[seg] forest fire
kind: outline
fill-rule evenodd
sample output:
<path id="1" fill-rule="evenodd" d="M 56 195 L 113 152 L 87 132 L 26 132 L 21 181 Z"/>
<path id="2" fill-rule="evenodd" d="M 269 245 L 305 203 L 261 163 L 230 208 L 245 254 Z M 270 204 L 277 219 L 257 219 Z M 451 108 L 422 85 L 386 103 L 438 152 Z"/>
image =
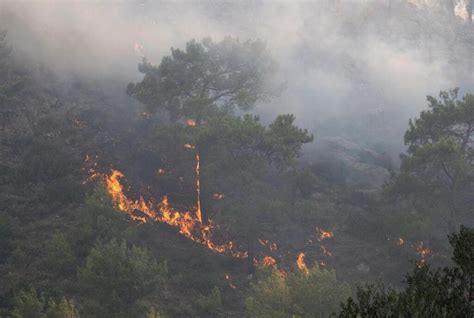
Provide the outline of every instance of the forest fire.
<path id="1" fill-rule="evenodd" d="M 186 125 L 190 127 L 195 127 L 196 125 L 196 121 L 192 119 L 187 119 L 186 121 Z"/>
<path id="2" fill-rule="evenodd" d="M 187 149 L 193 149 L 196 147 L 194 145 L 190 144 L 186 143 L 188 144 L 184 144 L 183 147 Z"/>
<path id="3" fill-rule="evenodd" d="M 416 247 L 416 251 L 420 256 L 420 260 L 418 263 L 419 268 L 421 266 L 426 263 L 426 258 L 430 256 L 431 254 L 431 250 L 425 245 L 423 241 L 421 241 Z"/>
<path id="4" fill-rule="evenodd" d="M 198 206 L 195 213 L 188 211 L 180 211 L 171 207 L 166 196 L 162 198 L 161 202 L 157 203 L 152 200 L 146 201 L 142 195 L 138 200 L 130 200 L 124 192 L 124 188 L 120 181 L 124 176 L 123 172 L 113 169 L 111 173 L 105 176 L 106 189 L 112 197 L 113 202 L 119 210 L 129 215 L 131 219 L 142 223 L 146 223 L 150 220 L 167 224 L 178 228 L 180 233 L 192 241 L 202 244 L 215 253 L 228 253 L 237 258 L 247 258 L 247 252 L 235 251 L 234 242 L 230 241 L 220 244 L 215 243 L 212 239 L 212 233 L 214 229 L 214 223 L 210 219 L 206 225 L 202 223 L 200 211 L 200 206 Z M 136 211 L 143 213 L 146 216 L 136 215 Z"/>
<path id="5" fill-rule="evenodd" d="M 305 272 L 306 276 L 307 274 L 308 276 L 309 272 L 308 268 L 305 262 L 305 254 L 302 252 L 300 252 L 297 257 L 296 263 L 299 269 Z"/>
<path id="6" fill-rule="evenodd" d="M 316 226 L 316 230 L 318 234 L 318 241 L 321 241 L 330 238 L 334 236 L 334 233 L 331 231 L 326 231 L 321 229 L 317 227 Z"/>
<path id="7" fill-rule="evenodd" d="M 268 240 L 258 239 L 258 242 L 263 246 L 268 247 L 271 252 L 276 251 L 278 248 L 277 244 Z"/>
<path id="8" fill-rule="evenodd" d="M 273 257 L 266 255 L 260 262 L 261 265 L 265 267 L 272 267 L 276 268 L 277 264 L 276 260 Z"/>
<path id="9" fill-rule="evenodd" d="M 228 282 L 228 286 L 233 289 L 236 289 L 237 288 L 232 282 L 231 278 L 229 274 L 225 273 L 224 277 L 227 282 Z"/>

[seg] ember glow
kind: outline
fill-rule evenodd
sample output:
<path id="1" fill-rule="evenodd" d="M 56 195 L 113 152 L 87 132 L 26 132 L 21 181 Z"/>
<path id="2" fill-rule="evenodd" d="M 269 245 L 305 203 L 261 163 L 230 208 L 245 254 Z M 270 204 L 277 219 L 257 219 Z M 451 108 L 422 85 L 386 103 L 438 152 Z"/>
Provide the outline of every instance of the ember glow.
<path id="1" fill-rule="evenodd" d="M 196 125 L 196 121 L 192 119 L 187 119 L 186 121 L 186 125 L 190 127 L 195 127 Z"/>
<path id="2" fill-rule="evenodd" d="M 225 280 L 228 282 L 228 286 L 232 288 L 232 289 L 236 289 L 236 286 L 232 283 L 232 279 L 231 278 L 229 274 L 228 276 L 227 272 L 224 276 Z"/>
<path id="3" fill-rule="evenodd" d="M 258 242 L 263 246 L 268 247 L 271 252 L 276 251 L 278 248 L 277 244 L 268 240 L 258 239 Z"/>
<path id="4" fill-rule="evenodd" d="M 224 198 L 224 194 L 216 193 L 213 194 L 213 199 L 216 200 L 222 200 Z"/>
<path id="5" fill-rule="evenodd" d="M 328 256 L 332 256 L 332 254 L 325 246 L 321 245 L 320 247 L 323 253 L 323 255 Z"/>
<path id="6" fill-rule="evenodd" d="M 296 263 L 299 269 L 305 272 L 306 276 L 307 274 L 308 276 L 309 272 L 308 268 L 305 262 L 305 254 L 302 252 L 300 252 L 297 257 Z"/>
<path id="7" fill-rule="evenodd" d="M 184 144 L 183 147 L 187 149 L 193 149 L 196 147 L 194 145 L 190 144 Z"/>
<path id="8" fill-rule="evenodd" d="M 321 229 L 317 227 L 316 226 L 316 231 L 318 235 L 318 240 L 321 241 L 330 238 L 334 236 L 334 233 L 331 231 L 326 231 Z"/>
<path id="9" fill-rule="evenodd" d="M 276 260 L 272 257 L 267 255 L 268 256 L 264 256 L 264 258 L 259 262 L 262 266 L 267 267 L 272 267 L 276 268 L 277 264 Z"/>
<path id="10" fill-rule="evenodd" d="M 420 256 L 421 259 L 420 260 L 418 263 L 418 265 L 419 267 L 425 264 L 426 260 L 431 254 L 431 250 L 425 245 L 423 241 L 421 241 L 416 247 L 416 251 Z"/>

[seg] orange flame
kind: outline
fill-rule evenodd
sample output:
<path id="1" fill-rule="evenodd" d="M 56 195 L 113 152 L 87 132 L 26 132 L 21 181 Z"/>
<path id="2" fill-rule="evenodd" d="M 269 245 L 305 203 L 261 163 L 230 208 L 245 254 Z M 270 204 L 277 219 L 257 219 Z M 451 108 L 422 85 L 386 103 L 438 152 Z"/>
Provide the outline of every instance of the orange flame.
<path id="1" fill-rule="evenodd" d="M 267 255 L 268 256 L 264 256 L 264 258 L 260 262 L 262 266 L 269 267 L 275 267 L 276 269 L 277 264 L 276 260 L 272 257 Z"/>
<path id="2" fill-rule="evenodd" d="M 141 196 L 135 201 L 128 198 L 124 193 L 124 188 L 119 180 L 125 176 L 119 170 L 112 170 L 110 175 L 105 176 L 105 181 L 107 190 L 110 194 L 115 205 L 119 210 L 130 215 L 131 219 L 141 223 L 146 223 L 149 219 L 157 222 L 161 222 L 178 228 L 180 233 L 189 239 L 205 246 L 212 251 L 218 253 L 224 253 L 228 252 L 235 257 L 240 258 L 247 258 L 247 252 L 235 251 L 234 243 L 230 241 L 220 244 L 213 242 L 212 237 L 212 233 L 215 227 L 213 221 L 209 220 L 208 224 L 204 225 L 198 215 L 198 213 L 194 214 L 189 211 L 179 211 L 171 207 L 169 204 L 167 195 L 163 197 L 161 202 L 157 203 L 151 200 L 147 201 Z M 140 215 L 136 215 L 134 211 L 141 211 L 146 217 Z"/>
<path id="3" fill-rule="evenodd" d="M 422 240 L 416 248 L 416 252 L 420 255 L 421 258 L 417 265 L 420 267 L 426 262 L 426 258 L 430 256 L 431 254 L 431 250 L 425 245 L 423 241 Z"/>
<path id="4" fill-rule="evenodd" d="M 186 121 L 186 125 L 190 127 L 195 127 L 196 125 L 196 121 L 192 119 L 187 119 Z"/>
<path id="5" fill-rule="evenodd" d="M 194 145 L 190 144 L 184 144 L 184 146 L 183 144 L 184 148 L 189 149 L 193 149 L 196 147 Z"/>
<path id="6" fill-rule="evenodd" d="M 228 283 L 229 287 L 233 288 L 231 289 L 236 289 L 236 287 L 232 282 L 230 275 L 229 276 L 226 272 L 224 276 L 225 278 L 225 279 Z"/>
<path id="7" fill-rule="evenodd" d="M 309 271 L 305 262 L 305 254 L 302 252 L 300 252 L 297 257 L 296 263 L 299 269 L 303 271 L 307 276 L 309 273 Z"/>
<path id="8" fill-rule="evenodd" d="M 269 247 L 270 251 L 276 251 L 278 248 L 277 244 L 268 240 L 266 240 L 258 239 L 258 242 L 263 246 Z"/>
<path id="9" fill-rule="evenodd" d="M 404 245 L 405 242 L 403 238 L 400 237 L 397 242 L 397 245 L 400 246 Z"/>
<path id="10" fill-rule="evenodd" d="M 334 233 L 331 231 L 326 231 L 321 229 L 317 227 L 316 226 L 316 230 L 318 234 L 318 240 L 321 241 L 334 236 Z"/>

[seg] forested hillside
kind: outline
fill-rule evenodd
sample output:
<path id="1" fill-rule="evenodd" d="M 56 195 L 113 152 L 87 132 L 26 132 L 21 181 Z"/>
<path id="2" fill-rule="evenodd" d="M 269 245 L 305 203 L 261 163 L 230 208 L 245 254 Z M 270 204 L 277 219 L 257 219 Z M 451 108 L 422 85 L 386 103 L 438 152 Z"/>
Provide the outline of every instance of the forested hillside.
<path id="1" fill-rule="evenodd" d="M 428 96 L 422 111 L 406 119 L 405 133 L 396 137 L 406 146 L 399 158 L 392 156 L 392 140 L 383 145 L 377 136 L 363 142 L 364 134 L 356 122 L 334 134 L 333 118 L 320 127 L 323 132 L 304 126 L 289 104 L 286 112 L 258 113 L 258 107 L 282 102 L 281 97 L 291 84 L 284 79 L 285 67 L 265 41 L 227 36 L 215 38 L 203 36 L 169 48 L 161 59 L 142 57 L 137 80 L 120 78 L 92 79 L 82 74 L 66 75 L 47 63 L 41 64 L 15 48 L 8 25 L 0 25 L 0 92 L 0 317 L 40 318 L 115 317 L 469 317 L 474 314 L 474 257 L 473 176 L 474 96 L 471 65 L 465 63 L 474 44 L 473 24 L 437 10 L 460 37 L 452 65 L 453 73 L 460 74 L 460 88 L 447 87 L 436 96 Z M 394 3 L 390 10 L 412 10 L 413 18 L 426 23 L 422 9 Z"/>

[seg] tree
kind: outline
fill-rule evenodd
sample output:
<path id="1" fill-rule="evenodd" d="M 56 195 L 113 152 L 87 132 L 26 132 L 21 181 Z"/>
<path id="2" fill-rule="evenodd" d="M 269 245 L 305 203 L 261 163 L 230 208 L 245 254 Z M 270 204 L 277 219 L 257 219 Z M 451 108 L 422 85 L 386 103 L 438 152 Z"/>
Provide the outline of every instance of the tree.
<path id="1" fill-rule="evenodd" d="M 34 287 L 27 290 L 21 290 L 15 298 L 14 301 L 14 307 L 11 313 L 12 318 L 79 318 L 80 316 L 77 308 L 72 300 L 62 297 L 58 302 L 51 298 L 48 302 L 42 295 L 38 295 Z"/>
<path id="2" fill-rule="evenodd" d="M 195 141 L 199 148 L 202 164 L 202 182 L 205 186 L 202 192 L 202 197 L 207 210 L 216 211 L 214 215 L 224 231 L 236 238 L 241 238 L 249 255 L 249 273 L 253 273 L 253 255 L 258 239 L 257 235 L 264 230 L 263 223 L 270 227 L 280 223 L 284 208 L 282 190 L 286 181 L 283 175 L 294 163 L 299 154 L 303 144 L 312 141 L 313 137 L 306 129 L 302 129 L 294 125 L 295 116 L 291 115 L 280 115 L 267 127 L 261 124 L 259 118 L 248 114 L 242 117 L 223 115 L 210 117 L 207 123 L 198 128 Z M 213 199 L 214 193 L 220 193 L 225 196 L 222 203 Z"/>
<path id="3" fill-rule="evenodd" d="M 53 300 L 48 301 L 48 308 L 46 311 L 46 318 L 80 318 L 79 312 L 73 301 L 63 297 L 57 303 Z"/>
<path id="4" fill-rule="evenodd" d="M 465 277 L 468 285 L 468 300 L 473 303 L 474 299 L 474 229 L 469 228 L 461 226 L 460 230 L 458 234 L 454 234 L 449 237 L 450 243 L 454 249 L 453 256 L 453 260 L 459 267 L 462 272 L 463 277 Z"/>
<path id="5" fill-rule="evenodd" d="M 460 233 L 450 236 L 450 242 L 454 249 L 453 256 L 454 266 L 433 270 L 427 265 L 416 265 L 412 272 L 406 276 L 406 288 L 402 290 L 386 289 L 381 284 L 359 287 L 355 299 L 351 298 L 341 305 L 342 309 L 338 316 L 343 317 L 449 317 L 471 317 L 474 313 L 474 304 L 472 300 L 472 289 L 474 242 L 474 230 L 466 227 L 461 227 Z"/>
<path id="6" fill-rule="evenodd" d="M 335 271 L 322 270 L 316 265 L 307 272 L 299 270 L 290 273 L 286 277 L 276 270 L 272 270 L 271 273 L 261 280 L 251 286 L 250 294 L 246 299 L 245 303 L 247 313 L 249 317 L 327 317 L 337 309 L 341 301 L 347 298 L 351 294 L 350 287 L 346 284 L 337 282 Z"/>
<path id="7" fill-rule="evenodd" d="M 48 270 L 50 270 L 56 275 L 64 275 L 75 271 L 75 262 L 76 260 L 72 248 L 63 233 L 57 232 L 52 237 L 48 243 L 46 251 L 47 253 L 45 264 Z"/>
<path id="8" fill-rule="evenodd" d="M 30 288 L 29 290 L 21 290 L 15 298 L 15 303 L 14 308 L 11 314 L 13 318 L 27 318 L 25 317 L 34 318 L 45 318 L 44 312 L 43 312 L 45 304 L 44 303 L 44 299 L 40 298 L 34 288 Z"/>
<path id="9" fill-rule="evenodd" d="M 13 249 L 13 237 L 12 224 L 11 219 L 6 213 L 0 212 L 0 264 L 4 263 L 10 255 Z"/>
<path id="10" fill-rule="evenodd" d="M 97 242 L 86 259 L 84 267 L 79 270 L 79 281 L 87 295 L 91 299 L 89 303 L 85 304 L 86 310 L 92 317 L 134 317 L 145 314 L 146 309 L 143 305 L 146 299 L 158 291 L 164 284 L 167 272 L 166 263 L 158 263 L 147 250 L 136 246 L 128 247 L 125 241 L 120 242 L 114 239 L 107 243 Z"/>
<path id="11" fill-rule="evenodd" d="M 268 86 L 268 79 L 275 73 L 276 64 L 270 57 L 263 42 L 259 40 L 241 42 L 235 38 L 227 37 L 219 42 L 215 42 L 208 38 L 203 39 L 200 43 L 194 40 L 187 42 L 185 50 L 171 48 L 171 56 L 164 57 L 158 66 L 153 65 L 144 59 L 138 70 L 145 74 L 144 79 L 138 83 L 128 85 L 127 92 L 146 105 L 150 110 L 163 109 L 167 110 L 172 120 L 191 119 L 198 125 L 210 115 L 216 112 L 219 107 L 230 109 L 237 107 L 243 110 L 247 110 L 253 107 L 257 101 L 268 98 L 276 91 Z"/>
<path id="12" fill-rule="evenodd" d="M 5 119 L 8 119 L 14 111 L 9 107 L 8 102 L 12 100 L 15 94 L 23 88 L 25 83 L 25 77 L 12 67 L 13 61 L 11 55 L 12 50 L 6 40 L 7 32 L 0 29 L 0 108 L 0 122 Z"/>
<path id="13" fill-rule="evenodd" d="M 245 306 L 248 316 L 253 317 L 271 317 L 280 318 L 289 317 L 291 314 L 291 300 L 290 291 L 285 281 L 284 277 L 275 272 L 265 279 L 259 281 L 255 284 L 252 285 L 250 295 L 245 300 Z"/>
<path id="14" fill-rule="evenodd" d="M 78 251 L 84 258 L 88 250 L 97 240 L 104 241 L 108 241 L 114 238 L 128 239 L 134 235 L 133 223 L 128 222 L 126 215 L 116 210 L 113 206 L 111 198 L 106 192 L 103 187 L 98 187 L 94 192 L 86 197 L 84 206 L 80 209 L 79 218 L 79 226 L 77 236 Z"/>
<path id="15" fill-rule="evenodd" d="M 458 223 L 458 218 L 466 209 L 468 194 L 472 190 L 474 183 L 474 150 L 472 140 L 474 133 L 474 95 L 466 94 L 461 100 L 457 97 L 458 89 L 447 92 L 440 92 L 440 100 L 428 95 L 429 109 L 420 113 L 420 117 L 409 121 L 409 128 L 405 134 L 404 140 L 408 148 L 406 154 L 401 155 L 401 162 L 400 173 L 387 189 L 397 194 L 410 193 L 416 198 L 422 198 L 425 204 L 433 201 L 432 209 L 438 208 L 444 211 L 449 211 L 449 221 L 450 231 L 454 232 Z"/>
<path id="16" fill-rule="evenodd" d="M 221 293 L 218 287 L 217 288 L 216 286 L 212 289 L 210 294 L 206 296 L 200 295 L 197 300 L 196 302 L 202 313 L 207 317 L 211 317 L 217 315 L 218 313 L 222 308 L 222 304 Z"/>

